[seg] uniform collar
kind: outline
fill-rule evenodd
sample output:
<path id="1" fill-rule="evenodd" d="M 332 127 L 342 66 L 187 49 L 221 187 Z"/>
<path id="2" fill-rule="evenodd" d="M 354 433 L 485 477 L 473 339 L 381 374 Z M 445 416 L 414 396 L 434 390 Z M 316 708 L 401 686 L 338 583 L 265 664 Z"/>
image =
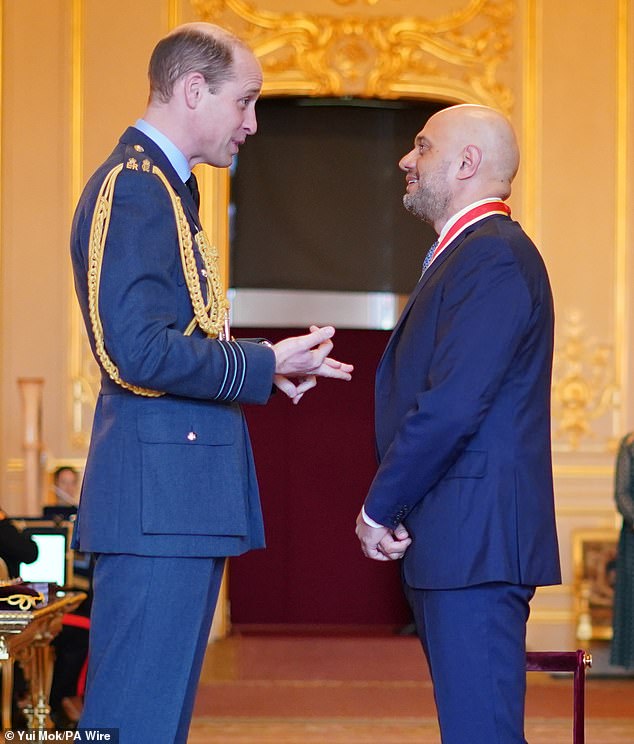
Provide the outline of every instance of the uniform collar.
<path id="1" fill-rule="evenodd" d="M 191 171 L 187 159 L 180 149 L 166 136 L 152 125 L 143 119 L 139 119 L 135 122 L 134 127 L 143 133 L 157 145 L 162 151 L 180 178 L 184 182 L 189 178 Z"/>

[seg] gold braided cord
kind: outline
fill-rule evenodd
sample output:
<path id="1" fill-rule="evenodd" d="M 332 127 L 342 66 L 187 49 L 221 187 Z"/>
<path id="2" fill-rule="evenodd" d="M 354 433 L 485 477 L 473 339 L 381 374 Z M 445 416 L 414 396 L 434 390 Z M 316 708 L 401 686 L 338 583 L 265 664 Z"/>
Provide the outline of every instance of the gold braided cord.
<path id="1" fill-rule="evenodd" d="M 105 178 L 98 195 L 92 219 L 89 242 L 88 281 L 88 291 L 89 313 L 95 344 L 96 353 L 103 368 L 112 380 L 122 387 L 138 395 L 150 397 L 160 397 L 163 393 L 133 385 L 121 379 L 118 368 L 111 359 L 106 351 L 103 330 L 98 308 L 99 304 L 99 294 L 104 250 L 109 227 L 116 179 L 124 166 L 120 164 L 111 170 Z"/>
<path id="2" fill-rule="evenodd" d="M 224 318 L 229 309 L 229 303 L 225 298 L 219 271 L 219 256 L 215 246 L 210 246 L 206 233 L 204 231 L 200 231 L 195 238 L 200 254 L 203 258 L 203 262 L 206 267 L 207 279 L 206 277 L 207 295 L 208 300 L 205 306 L 205 313 L 211 315 L 212 307 L 215 298 L 221 296 L 224 300 L 225 313 Z M 190 335 L 199 323 L 195 315 L 185 330 L 183 335 Z M 208 247 L 211 252 L 211 261 L 206 252 Z M 216 307 L 220 303 L 216 299 Z M 224 321 L 223 326 L 224 331 Z"/>
<path id="3" fill-rule="evenodd" d="M 170 196 L 176 220 L 182 266 L 194 313 L 194 317 L 187 330 L 192 332 L 197 324 L 208 337 L 216 338 L 223 329 L 229 304 L 225 297 L 219 273 L 219 256 L 216 248 L 211 246 L 203 230 L 197 233 L 195 239 L 207 275 L 208 299 L 207 305 L 203 299 L 198 269 L 194 253 L 191 230 L 183 209 L 181 201 L 160 169 L 154 165 L 153 171 L 161 180 Z"/>
<path id="4" fill-rule="evenodd" d="M 201 231 L 196 236 L 196 241 L 207 275 L 208 302 L 204 303 L 193 247 L 191 231 L 179 198 L 159 168 L 153 166 L 153 173 L 158 176 L 169 194 L 175 217 L 182 265 L 194 313 L 194 317 L 183 334 L 190 335 L 198 325 L 208 337 L 215 338 L 223 328 L 229 305 L 223 291 L 219 271 L 219 259 L 217 250 L 209 244 L 205 234 Z M 115 181 L 125 165 L 121 164 L 111 170 L 104 179 L 96 201 L 89 238 L 88 287 L 89 315 L 98 358 L 104 370 L 115 383 L 135 394 L 150 397 L 159 397 L 165 393 L 130 384 L 121 379 L 119 370 L 106 351 L 102 324 L 99 314 L 99 292 L 103 259 L 113 203 Z"/>

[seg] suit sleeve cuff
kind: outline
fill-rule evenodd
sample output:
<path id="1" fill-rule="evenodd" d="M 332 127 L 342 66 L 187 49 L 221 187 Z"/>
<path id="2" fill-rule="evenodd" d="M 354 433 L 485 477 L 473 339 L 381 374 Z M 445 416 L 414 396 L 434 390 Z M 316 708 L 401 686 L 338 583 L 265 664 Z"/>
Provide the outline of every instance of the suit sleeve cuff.
<path id="1" fill-rule="evenodd" d="M 363 505 L 361 511 L 364 522 L 369 526 L 376 528 L 384 528 L 384 526 L 376 522 L 369 517 L 366 512 Z"/>
<path id="2" fill-rule="evenodd" d="M 271 394 L 275 369 L 275 354 L 273 350 L 263 345 L 249 341 L 228 341 L 218 339 L 214 341 L 218 346 L 224 358 L 224 376 L 221 384 L 214 396 L 214 400 L 231 402 L 263 404 L 267 402 Z"/>

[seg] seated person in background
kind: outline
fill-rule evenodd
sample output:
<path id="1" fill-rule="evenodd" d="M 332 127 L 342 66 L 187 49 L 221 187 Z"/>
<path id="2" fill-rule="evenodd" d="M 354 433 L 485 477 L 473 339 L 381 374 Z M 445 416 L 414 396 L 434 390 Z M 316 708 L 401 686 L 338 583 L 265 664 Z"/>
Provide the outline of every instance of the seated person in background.
<path id="1" fill-rule="evenodd" d="M 19 562 L 32 563 L 38 558 L 38 548 L 36 543 L 27 535 L 23 535 L 21 531 L 15 526 L 4 511 L 0 507 L 0 557 L 4 560 L 7 565 L 9 576 L 13 578 L 19 575 Z"/>
<path id="2" fill-rule="evenodd" d="M 79 478 L 77 470 L 70 466 L 60 466 L 53 472 L 53 490 L 58 504 L 68 506 L 77 507 L 79 502 L 78 493 Z"/>
<path id="3" fill-rule="evenodd" d="M 9 577 L 14 578 L 19 577 L 19 566 L 20 562 L 33 563 L 38 557 L 38 547 L 31 537 L 22 533 L 8 517 L 4 510 L 0 507 L 0 558 L 6 563 Z M 13 728 L 24 728 L 24 720 L 20 711 L 20 706 L 19 702 L 26 692 L 26 685 L 20 665 L 16 664 L 14 668 L 13 703 L 12 722 Z"/>
<path id="4" fill-rule="evenodd" d="M 74 571 L 76 588 L 86 591 L 88 596 L 73 613 L 64 616 L 62 629 L 52 642 L 55 653 L 55 659 L 49 703 L 51 708 L 51 716 L 57 728 L 65 729 L 74 727 L 79 719 L 83 705 L 83 698 L 78 689 L 80 680 L 83 674 L 88 652 L 89 630 L 89 620 L 92 597 L 92 573 L 94 561 L 91 555 L 75 552 Z M 53 472 L 53 486 L 58 506 L 64 508 L 77 507 L 79 478 L 77 471 L 72 466 L 61 466 Z M 47 507 L 44 512 L 48 516 L 55 516 L 47 513 L 57 507 Z M 84 579 L 81 584 L 78 578 Z"/>
<path id="5" fill-rule="evenodd" d="M 62 630 L 53 640 L 51 644 L 55 651 L 55 660 L 49 700 L 51 711 L 51 717 L 57 728 L 62 729 L 75 728 L 83 709 L 83 689 L 79 689 L 81 680 L 85 675 L 85 665 L 87 660 L 89 637 L 89 619 L 92 600 L 92 587 L 87 590 L 88 596 L 73 613 L 64 616 Z"/>

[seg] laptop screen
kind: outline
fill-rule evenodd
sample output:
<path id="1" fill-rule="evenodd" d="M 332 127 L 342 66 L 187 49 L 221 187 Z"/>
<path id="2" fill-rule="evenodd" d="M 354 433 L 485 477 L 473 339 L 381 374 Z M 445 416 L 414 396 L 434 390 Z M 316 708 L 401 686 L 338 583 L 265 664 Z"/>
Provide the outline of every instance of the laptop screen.
<path id="1" fill-rule="evenodd" d="M 29 534 L 38 546 L 38 558 L 33 562 L 28 564 L 23 562 L 19 564 L 19 575 L 25 582 L 38 583 L 55 583 L 63 587 L 67 582 L 67 570 L 66 551 L 67 529 L 26 527 L 23 534 Z"/>

